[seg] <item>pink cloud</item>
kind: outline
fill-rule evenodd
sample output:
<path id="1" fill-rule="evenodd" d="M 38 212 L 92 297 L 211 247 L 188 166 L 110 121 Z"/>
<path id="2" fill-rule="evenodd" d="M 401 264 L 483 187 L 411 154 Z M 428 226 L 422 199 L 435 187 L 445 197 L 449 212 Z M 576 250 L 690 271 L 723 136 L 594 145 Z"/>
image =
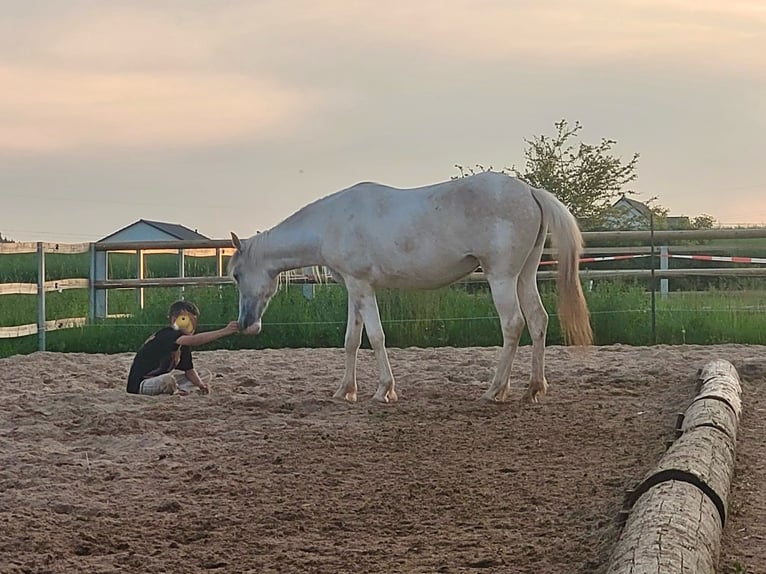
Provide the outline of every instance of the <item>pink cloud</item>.
<path id="1" fill-rule="evenodd" d="M 214 72 L 205 74 L 181 73 L 96 73 L 65 71 L 49 68 L 22 68 L 0 67 L 0 84 L 15 88 L 0 92 L 0 150 L 28 153 L 120 146 L 183 146 L 224 142 L 243 139 L 259 140 L 286 137 L 317 102 L 318 96 L 304 93 L 298 94 L 273 82 Z"/>

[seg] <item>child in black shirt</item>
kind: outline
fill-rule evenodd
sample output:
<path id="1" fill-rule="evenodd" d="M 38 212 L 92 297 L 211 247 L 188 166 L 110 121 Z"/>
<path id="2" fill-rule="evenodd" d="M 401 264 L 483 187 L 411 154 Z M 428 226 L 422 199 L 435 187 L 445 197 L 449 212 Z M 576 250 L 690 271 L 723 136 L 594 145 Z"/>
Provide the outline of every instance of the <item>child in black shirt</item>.
<path id="1" fill-rule="evenodd" d="M 138 351 L 133 361 L 128 378 L 127 393 L 151 395 L 180 393 L 187 394 L 195 386 L 205 393 L 209 393 L 209 385 L 213 375 L 207 371 L 199 372 L 194 368 L 190 347 L 206 344 L 239 331 L 239 326 L 235 320 L 221 329 L 214 331 L 195 333 L 200 313 L 196 305 L 186 301 L 177 301 L 170 306 L 169 313 L 170 325 L 154 333 L 146 340 Z M 178 369 L 181 373 L 172 373 Z"/>

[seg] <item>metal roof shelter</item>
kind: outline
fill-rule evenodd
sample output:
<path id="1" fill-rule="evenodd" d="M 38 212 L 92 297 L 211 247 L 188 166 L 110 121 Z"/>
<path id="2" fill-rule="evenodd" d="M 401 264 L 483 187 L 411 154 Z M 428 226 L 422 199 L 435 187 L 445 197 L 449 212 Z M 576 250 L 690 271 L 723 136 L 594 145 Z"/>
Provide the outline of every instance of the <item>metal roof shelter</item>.
<path id="1" fill-rule="evenodd" d="M 158 242 L 165 242 L 197 240 L 204 240 L 211 241 L 208 237 L 179 224 L 141 219 L 99 240 L 98 244 L 112 244 Z M 100 280 L 108 279 L 108 251 L 94 251 L 91 264 L 93 278 Z M 93 316 L 97 318 L 104 318 L 108 316 L 107 290 L 100 290 L 93 296 Z M 141 249 L 136 249 L 137 273 L 137 279 L 145 279 L 145 252 Z M 185 257 L 183 248 L 178 250 L 179 277 L 184 277 Z M 136 289 L 138 308 L 144 308 L 144 288 L 140 287 Z M 183 286 L 180 293 L 183 298 Z"/>
<path id="2" fill-rule="evenodd" d="M 208 240 L 209 238 L 180 224 L 168 223 L 141 219 L 99 240 L 98 243 L 111 243 L 135 241 L 161 241 L 184 240 Z"/>

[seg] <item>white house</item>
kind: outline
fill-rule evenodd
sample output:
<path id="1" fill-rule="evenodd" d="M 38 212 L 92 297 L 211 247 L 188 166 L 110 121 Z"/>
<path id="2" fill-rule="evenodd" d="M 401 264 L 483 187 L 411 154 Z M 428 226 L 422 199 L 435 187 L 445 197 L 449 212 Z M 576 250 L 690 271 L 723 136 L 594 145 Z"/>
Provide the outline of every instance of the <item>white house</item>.
<path id="1" fill-rule="evenodd" d="M 650 222 L 651 212 L 650 207 L 643 203 L 627 197 L 623 195 L 612 205 L 608 218 L 615 224 L 624 229 L 639 229 L 648 227 Z"/>
<path id="2" fill-rule="evenodd" d="M 612 205 L 608 217 L 612 224 L 625 230 L 638 229 L 644 229 L 648 228 L 650 224 L 651 212 L 650 207 L 639 201 L 622 196 Z M 689 216 L 665 216 L 663 219 L 663 227 L 671 230 L 687 229 L 691 229 L 691 222 Z"/>

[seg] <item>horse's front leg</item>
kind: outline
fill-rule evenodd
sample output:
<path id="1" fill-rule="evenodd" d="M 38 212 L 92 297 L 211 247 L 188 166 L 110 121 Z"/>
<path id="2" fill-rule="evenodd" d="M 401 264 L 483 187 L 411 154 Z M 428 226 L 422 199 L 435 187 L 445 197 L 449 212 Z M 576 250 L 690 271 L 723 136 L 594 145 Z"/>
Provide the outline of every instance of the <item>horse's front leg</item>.
<path id="1" fill-rule="evenodd" d="M 369 341 L 374 351 L 379 373 L 379 384 L 372 400 L 385 403 L 397 401 L 398 397 L 395 388 L 395 383 L 385 346 L 385 338 L 380 319 L 375 293 L 371 286 L 365 284 L 359 288 L 360 298 L 360 310 Z"/>
<path id="2" fill-rule="evenodd" d="M 362 326 L 363 328 L 362 316 L 360 310 L 360 301 L 358 297 L 354 297 L 349 290 L 348 297 L 348 314 L 344 348 L 345 350 L 345 370 L 343 379 L 338 389 L 334 394 L 334 398 L 343 399 L 354 403 L 357 399 L 356 364 L 358 350 L 361 344 Z"/>

